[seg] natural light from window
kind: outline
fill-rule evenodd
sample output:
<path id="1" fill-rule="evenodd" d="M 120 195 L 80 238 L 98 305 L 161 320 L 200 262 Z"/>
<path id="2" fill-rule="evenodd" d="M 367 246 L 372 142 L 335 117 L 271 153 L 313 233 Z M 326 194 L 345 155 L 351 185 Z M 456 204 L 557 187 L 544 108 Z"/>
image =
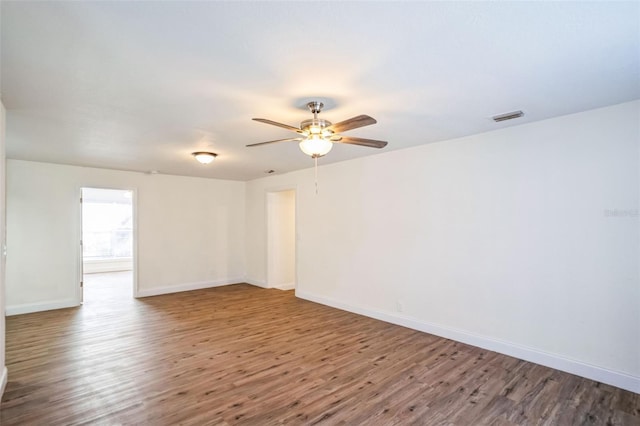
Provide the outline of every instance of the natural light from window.
<path id="1" fill-rule="evenodd" d="M 83 212 L 82 216 L 83 238 L 83 260 L 91 260 L 121 258 L 132 258 L 132 227 L 133 223 L 131 199 L 131 191 L 84 188 L 83 193 Z"/>

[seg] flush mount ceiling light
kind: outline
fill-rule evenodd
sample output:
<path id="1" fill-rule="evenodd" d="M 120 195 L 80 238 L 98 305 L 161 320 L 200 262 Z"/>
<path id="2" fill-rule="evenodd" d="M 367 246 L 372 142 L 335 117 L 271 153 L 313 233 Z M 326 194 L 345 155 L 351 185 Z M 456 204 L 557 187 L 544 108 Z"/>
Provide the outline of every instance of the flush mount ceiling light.
<path id="1" fill-rule="evenodd" d="M 217 154 L 209 152 L 193 152 L 192 154 L 196 159 L 199 162 L 203 164 L 208 164 L 212 162 L 217 156 Z"/>

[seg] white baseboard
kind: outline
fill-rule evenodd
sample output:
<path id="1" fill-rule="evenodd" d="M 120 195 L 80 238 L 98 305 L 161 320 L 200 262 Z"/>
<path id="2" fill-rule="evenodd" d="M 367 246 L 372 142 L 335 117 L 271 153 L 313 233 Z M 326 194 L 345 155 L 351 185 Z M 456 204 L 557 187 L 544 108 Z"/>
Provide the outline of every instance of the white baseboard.
<path id="1" fill-rule="evenodd" d="M 8 381 L 8 370 L 6 366 L 5 366 L 2 371 L 2 375 L 0 377 L 0 400 L 1 400 Z"/>
<path id="2" fill-rule="evenodd" d="M 6 306 L 5 312 L 6 316 L 10 316 L 44 311 L 74 307 L 80 306 L 77 300 L 72 300 L 64 300 L 38 303 L 15 305 Z"/>
<path id="3" fill-rule="evenodd" d="M 640 377 L 638 377 L 588 364 L 559 355 L 545 352 L 540 350 L 461 330 L 413 319 L 396 313 L 383 312 L 344 303 L 328 298 L 297 290 L 295 295 L 300 298 L 380 320 L 478 347 L 507 355 L 607 384 L 640 394 Z"/>
<path id="4" fill-rule="evenodd" d="M 269 288 L 266 283 L 266 282 L 259 280 L 255 280 L 250 278 L 246 278 L 246 276 L 243 281 L 243 282 L 256 286 L 263 288 Z"/>
<path id="5" fill-rule="evenodd" d="M 290 290 L 295 289 L 295 283 L 287 283 L 276 286 L 271 287 L 265 282 L 260 280 L 256 280 L 248 278 L 245 277 L 244 282 L 249 284 L 263 288 L 272 288 L 282 290 Z"/>
<path id="6" fill-rule="evenodd" d="M 180 284 L 148 289 L 138 289 L 137 296 L 139 298 L 187 291 L 203 289 L 235 284 L 244 282 L 244 278 L 234 278 L 230 279 L 213 281 L 206 281 Z"/>
<path id="7" fill-rule="evenodd" d="M 291 290 L 295 289 L 295 283 L 291 282 L 293 283 L 288 283 L 279 285 L 274 287 L 275 288 L 281 290 Z"/>

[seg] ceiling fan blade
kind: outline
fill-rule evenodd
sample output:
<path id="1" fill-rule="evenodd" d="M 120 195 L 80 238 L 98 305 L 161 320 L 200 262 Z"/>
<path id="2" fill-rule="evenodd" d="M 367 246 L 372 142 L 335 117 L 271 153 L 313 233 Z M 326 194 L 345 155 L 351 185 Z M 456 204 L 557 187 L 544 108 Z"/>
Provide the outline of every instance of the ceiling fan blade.
<path id="1" fill-rule="evenodd" d="M 351 144 L 369 147 L 376 148 L 382 148 L 386 146 L 389 142 L 370 139 L 361 138 L 345 136 L 335 136 L 331 138 L 332 142 L 340 143 Z"/>
<path id="2" fill-rule="evenodd" d="M 299 133 L 302 133 L 301 129 L 285 124 L 266 119 L 258 118 L 253 118 L 252 120 L 272 125 L 286 129 L 292 131 Z"/>
<path id="3" fill-rule="evenodd" d="M 354 117 L 338 123 L 335 123 L 327 128 L 335 133 L 340 133 L 349 130 L 370 125 L 377 123 L 375 119 L 367 115 L 360 115 L 355 117 Z"/>
<path id="4" fill-rule="evenodd" d="M 282 139 L 269 141 L 257 143 L 246 145 L 246 147 L 251 147 L 269 144 L 274 143 L 292 141 L 296 141 L 300 142 L 305 138 L 285 138 L 287 139 Z"/>

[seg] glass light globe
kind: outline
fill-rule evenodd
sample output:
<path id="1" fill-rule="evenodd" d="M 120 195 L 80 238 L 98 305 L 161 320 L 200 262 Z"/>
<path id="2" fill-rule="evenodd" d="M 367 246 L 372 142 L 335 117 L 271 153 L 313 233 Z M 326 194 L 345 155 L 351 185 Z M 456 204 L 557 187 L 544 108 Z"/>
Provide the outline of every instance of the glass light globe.
<path id="1" fill-rule="evenodd" d="M 196 158 L 196 160 L 203 164 L 208 164 L 212 162 L 216 158 L 217 154 L 212 153 L 208 152 L 195 152 L 191 154 Z"/>
<path id="2" fill-rule="evenodd" d="M 320 136 L 315 134 L 309 136 L 309 138 L 303 141 L 299 144 L 300 149 L 306 154 L 312 157 L 320 157 L 325 155 L 330 152 L 333 146 L 333 143 L 329 141 L 324 139 Z"/>

